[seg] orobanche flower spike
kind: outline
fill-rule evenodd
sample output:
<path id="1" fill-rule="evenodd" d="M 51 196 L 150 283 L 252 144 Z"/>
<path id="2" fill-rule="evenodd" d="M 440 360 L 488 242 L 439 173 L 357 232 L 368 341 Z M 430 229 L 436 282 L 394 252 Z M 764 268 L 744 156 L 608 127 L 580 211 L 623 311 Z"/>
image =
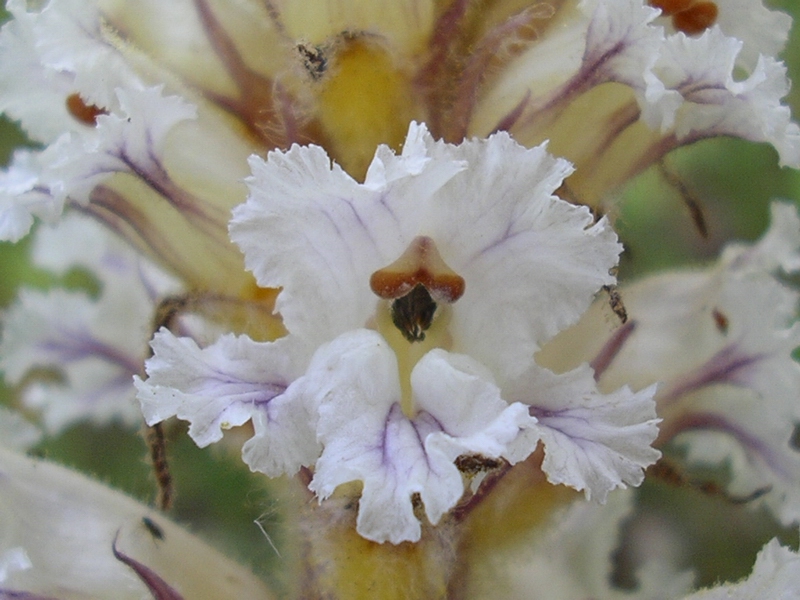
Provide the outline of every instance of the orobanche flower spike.
<path id="1" fill-rule="evenodd" d="M 797 290 L 791 284 L 800 266 L 800 219 L 794 206 L 775 203 L 771 229 L 754 245 L 730 244 L 713 264 L 631 278 L 621 256 L 634 235 L 621 187 L 655 165 L 699 215 L 703 209 L 664 158 L 710 138 L 733 137 L 773 147 L 772 163 L 800 168 L 800 127 L 791 120 L 784 50 L 792 19 L 757 0 L 340 0 L 8 0 L 0 40 L 0 110 L 29 137 L 0 174 L 0 241 L 17 242 L 30 234 L 31 268 L 47 272 L 45 290 L 23 287 L 1 315 L 0 363 L 10 400 L 0 414 L 0 503 L 14 519 L 0 519 L 0 598 L 232 597 L 357 598 L 642 598 L 777 596 L 795 588 L 796 550 L 780 546 L 800 520 Z M 213 464 L 206 488 L 215 497 L 230 470 L 259 489 L 281 529 L 272 563 L 242 549 L 240 555 L 271 582 L 269 586 L 195 541 L 163 513 L 190 521 L 208 497 L 184 486 L 177 466 L 175 508 L 169 467 L 186 456 L 167 439 Z M 716 518 L 735 505 L 746 520 L 760 507 L 773 522 L 734 575 L 716 572 L 687 555 L 684 535 L 651 515 L 664 481 L 719 502 L 707 512 Z M 58 458 L 63 439 L 92 438 L 98 429 L 139 447 L 144 429 L 157 476 L 130 489 L 159 489 L 158 509 L 149 509 L 57 466 L 19 456 L 24 451 Z M 232 490 L 225 514 L 245 516 L 254 495 Z M 86 452 L 101 467 L 124 453 L 107 442 Z M 724 225 L 709 220 L 710 243 L 725 242 Z M 702 585 L 751 573 L 751 578 L 703 592 Z M 241 530 L 219 543 L 240 550 Z M 216 535 L 226 527 L 214 521 L 197 527 Z M 655 215 L 656 193 L 637 209 Z M 643 252 L 662 252 L 656 235 Z"/>

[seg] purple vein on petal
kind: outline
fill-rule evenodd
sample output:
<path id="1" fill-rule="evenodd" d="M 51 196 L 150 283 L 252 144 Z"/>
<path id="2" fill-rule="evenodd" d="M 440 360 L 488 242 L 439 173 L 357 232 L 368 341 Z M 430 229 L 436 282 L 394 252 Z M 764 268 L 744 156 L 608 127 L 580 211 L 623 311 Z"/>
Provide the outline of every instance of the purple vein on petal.
<path id="1" fill-rule="evenodd" d="M 5 589 L 0 588 L 0 600 L 60 600 L 51 596 L 44 596 L 28 592 Z"/>
<path id="2" fill-rule="evenodd" d="M 115 558 L 132 569 L 149 590 L 155 600 L 183 600 L 183 597 L 150 568 L 121 552 L 117 548 L 117 535 L 112 543 L 112 551 Z"/>
<path id="3" fill-rule="evenodd" d="M 714 384 L 729 384 L 741 386 L 747 386 L 746 376 L 748 369 L 769 356 L 763 353 L 749 354 L 742 353 L 735 342 L 723 348 L 697 369 L 683 378 L 673 386 L 659 399 L 659 403 L 662 407 L 671 403 L 686 394 Z"/>
<path id="4" fill-rule="evenodd" d="M 717 431 L 728 434 L 738 441 L 748 450 L 760 456 L 775 473 L 784 478 L 790 478 L 791 475 L 784 466 L 780 458 L 762 439 L 748 431 L 738 424 L 732 422 L 718 414 L 707 412 L 687 413 L 680 418 L 661 429 L 656 445 L 660 446 L 674 438 L 681 433 L 692 431 L 705 430 Z"/>
<path id="5" fill-rule="evenodd" d="M 630 319 L 628 322 L 616 329 L 608 340 L 589 364 L 594 371 L 594 379 L 598 382 L 621 350 L 624 345 L 636 328 L 636 321 Z"/>
<path id="6" fill-rule="evenodd" d="M 140 369 L 139 361 L 127 355 L 116 348 L 89 335 L 59 329 L 60 338 L 50 338 L 38 344 L 45 352 L 58 354 L 64 362 L 74 362 L 86 358 L 97 358 L 119 367 L 132 375 L 138 373 Z"/>

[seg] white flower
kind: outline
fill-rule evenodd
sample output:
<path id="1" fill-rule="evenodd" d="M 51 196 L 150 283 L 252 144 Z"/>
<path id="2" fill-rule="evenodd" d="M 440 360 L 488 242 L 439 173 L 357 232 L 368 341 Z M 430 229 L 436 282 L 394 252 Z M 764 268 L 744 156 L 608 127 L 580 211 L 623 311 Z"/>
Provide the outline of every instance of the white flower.
<path id="1" fill-rule="evenodd" d="M 237 565 L 153 510 L 84 476 L 54 464 L 33 460 L 0 448 L 0 508 L 5 517 L 0 524 L 0 596 L 14 598 L 48 598 L 138 600 L 152 593 L 154 597 L 175 599 L 186 598 L 271 598 L 269 591 L 252 573 Z"/>
<path id="2" fill-rule="evenodd" d="M 713 27 L 695 39 L 679 33 L 668 38 L 651 73 L 647 75 L 648 86 L 641 101 L 644 120 L 652 127 L 665 131 L 673 129 L 678 140 L 689 141 L 720 135 L 731 135 L 759 142 L 770 142 L 779 152 L 781 165 L 800 165 L 800 128 L 792 122 L 789 108 L 781 104 L 781 99 L 790 91 L 785 66 L 772 57 L 760 56 L 750 75 L 742 81 L 734 80 L 735 63 L 743 45 L 740 40 L 725 36 L 719 28 Z"/>
<path id="3" fill-rule="evenodd" d="M 29 380 L 22 394 L 22 402 L 29 408 L 40 411 L 46 429 L 52 434 L 79 420 L 90 420 L 98 424 L 117 419 L 128 425 L 137 425 L 142 421 L 131 384 L 133 375 L 140 372 L 150 334 L 150 324 L 157 297 L 177 292 L 180 288 L 177 283 L 100 226 L 82 216 L 73 214 L 52 228 L 42 228 L 37 232 L 33 249 L 34 263 L 62 276 L 71 268 L 82 268 L 96 278 L 101 287 L 96 300 L 84 292 L 55 289 L 45 292 L 23 288 L 18 300 L 3 316 L 0 366 L 8 383 L 19 384 L 36 368 L 55 371 L 61 379 Z"/>
<path id="4" fill-rule="evenodd" d="M 9 0 L 5 6 L 14 18 L 3 26 L 0 44 L 5 59 L 0 64 L 0 108 L 23 123 L 25 130 L 34 141 L 50 144 L 67 131 L 78 134 L 89 131 L 85 123 L 71 114 L 66 99 L 73 94 L 80 95 L 86 104 L 111 109 L 117 106 L 116 89 L 142 88 L 143 82 L 119 50 L 109 43 L 110 30 L 103 22 L 96 3 L 77 0 L 55 0 L 46 3 L 37 10 L 23 0 Z"/>
<path id="5" fill-rule="evenodd" d="M 662 9 L 662 16 L 657 22 L 665 27 L 669 33 L 680 31 L 689 35 L 698 35 L 715 25 L 719 27 L 725 35 L 742 41 L 744 45 L 742 52 L 738 58 L 738 65 L 750 70 L 754 67 L 760 55 L 776 57 L 783 49 L 787 39 L 791 25 L 791 17 L 784 13 L 767 9 L 760 0 L 723 0 L 688 2 L 665 0 L 652 0 L 651 5 Z"/>
<path id="6" fill-rule="evenodd" d="M 316 466 L 310 487 L 323 500 L 344 482 L 363 481 L 357 530 L 368 539 L 397 542 L 420 539 L 420 525 L 411 507 L 417 493 L 432 524 L 455 505 L 465 490 L 454 460 L 465 453 L 516 462 L 530 455 L 541 439 L 546 448 L 545 471 L 554 483 L 566 483 L 602 501 L 611 489 L 641 482 L 643 468 L 658 456 L 649 446 L 656 433 L 650 389 L 634 394 L 624 388 L 608 396 L 598 395 L 588 366 L 560 376 L 535 366 L 531 357 L 541 344 L 577 319 L 601 285 L 609 284 L 620 247 L 605 219 L 595 224 L 590 213 L 551 196 L 571 167 L 549 156 L 542 147 L 526 150 L 503 134 L 454 146 L 433 141 L 424 126 L 412 125 L 401 156 L 379 147 L 363 184 L 356 183 L 316 147 L 299 147 L 261 159 L 251 158 L 250 199 L 235 210 L 230 231 L 261 286 L 282 288 L 276 306 L 290 335 L 274 343 L 258 344 L 246 339 L 224 338 L 205 350 L 163 331 L 153 342 L 155 357 L 147 362 L 148 381 L 136 383 L 149 424 L 175 414 L 192 422 L 190 432 L 201 445 L 219 439 L 222 428 L 253 419 L 257 434 L 243 448 L 250 468 L 270 474 Z"/>
<path id="7" fill-rule="evenodd" d="M 3 59 L 0 69 L 0 108 L 19 121 L 33 140 L 46 146 L 44 150 L 22 155 L 0 180 L 0 237 L 17 240 L 28 232 L 35 216 L 53 222 L 66 206 L 76 205 L 139 247 L 145 247 L 165 267 L 194 287 L 212 287 L 219 293 L 242 289 L 249 281 L 241 269 L 240 257 L 228 240 L 226 230 L 230 208 L 244 197 L 245 189 L 240 181 L 246 172 L 246 158 L 255 147 L 230 128 L 230 123 L 197 95 L 168 77 L 156 61 L 132 54 L 128 45 L 120 39 L 118 24 L 108 21 L 121 7 L 71 0 L 54 0 L 35 7 L 19 0 L 8 3 L 14 19 L 3 26 L 0 43 Z M 194 15 L 196 9 L 186 4 L 183 16 Z"/>
<path id="8" fill-rule="evenodd" d="M 52 221 L 66 205 L 77 203 L 138 245 L 146 245 L 169 268 L 197 287 L 210 287 L 221 293 L 248 285 L 224 233 L 228 210 L 243 200 L 247 155 L 311 141 L 319 142 L 350 174 L 361 178 L 379 142 L 398 148 L 410 119 L 425 120 L 435 137 L 452 141 L 505 129 L 529 147 L 551 138 L 553 151 L 579 167 L 569 186 L 582 203 L 597 205 L 609 191 L 676 148 L 703 136 L 734 135 L 775 144 L 785 165 L 800 165 L 800 137 L 781 102 L 789 85 L 777 56 L 789 25 L 784 15 L 767 11 L 755 0 L 721 0 L 717 25 L 702 24 L 704 42 L 683 44 L 684 33 L 664 36 L 671 19 L 641 0 L 573 0 L 562 5 L 501 3 L 494 9 L 472 11 L 459 4 L 440 10 L 431 2 L 411 1 L 376 7 L 364 2 L 334 3 L 307 11 L 302 3 L 176 1 L 167 6 L 116 1 L 50 0 L 39 4 L 13 0 L 7 4 L 13 17 L 0 34 L 0 107 L 46 149 L 36 154 L 35 178 L 21 191 L 16 169 L 0 180 L 0 239 L 17 239 L 27 232 L 35 216 Z M 706 108 L 689 82 L 698 80 L 702 88 L 728 87 Z M 732 65 L 744 64 L 751 77 L 734 83 Z"/>
<path id="9" fill-rule="evenodd" d="M 645 87 L 645 77 L 658 57 L 664 38 L 663 29 L 651 25 L 659 12 L 639 0 L 585 0 L 569 7 L 572 18 L 560 27 L 548 26 L 539 40 L 510 65 L 477 108 L 476 120 L 480 129 L 490 130 L 497 125 L 495 104 L 507 108 L 509 116 L 517 112 L 510 128 L 518 138 L 527 139 L 567 109 L 568 105 L 583 93 L 604 83 L 619 82 L 637 89 Z M 492 123 L 484 122 L 490 115 L 496 120 Z"/>
<path id="10" fill-rule="evenodd" d="M 569 355 L 566 364 L 595 355 L 601 356 L 600 389 L 612 389 L 624 382 L 637 390 L 658 381 L 663 382 L 656 397 L 659 415 L 663 420 L 658 445 L 673 439 L 687 447 L 689 463 L 731 465 L 730 495 L 746 498 L 757 492 L 764 493 L 752 506 L 767 505 L 783 523 L 790 524 L 800 518 L 800 453 L 791 441 L 800 412 L 796 391 L 800 388 L 800 367 L 792 354 L 800 344 L 800 324 L 795 322 L 800 293 L 780 280 L 780 272 L 794 273 L 800 265 L 800 218 L 792 205 L 775 203 L 772 210 L 772 227 L 756 245 L 730 244 L 718 262 L 708 268 L 666 273 L 644 279 L 620 290 L 631 321 L 611 335 L 601 305 L 594 306 L 575 330 L 545 350 L 544 364 L 556 364 Z M 580 339 L 581 350 L 573 344 Z"/>

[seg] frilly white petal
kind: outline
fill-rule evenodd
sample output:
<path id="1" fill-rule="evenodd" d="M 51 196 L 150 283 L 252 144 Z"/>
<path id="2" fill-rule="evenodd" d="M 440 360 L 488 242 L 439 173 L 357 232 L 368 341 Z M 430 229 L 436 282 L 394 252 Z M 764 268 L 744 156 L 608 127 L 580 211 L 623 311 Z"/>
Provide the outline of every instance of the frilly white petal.
<path id="1" fill-rule="evenodd" d="M 4 515 L 14 515 L 0 523 L 0 567 L 2 595 L 17 598 L 41 597 L 64 598 L 113 598 L 121 600 L 138 600 L 149 595 L 146 586 L 134 576 L 131 570 L 112 556 L 112 545 L 117 537 L 117 547 L 127 555 L 145 564 L 187 598 L 208 599 L 228 598 L 271 599 L 271 594 L 255 576 L 226 558 L 161 515 L 123 495 L 68 469 L 28 458 L 0 449 L 0 508 Z M 162 531 L 162 539 L 155 540 L 143 521 L 146 516 Z"/>
<path id="2" fill-rule="evenodd" d="M 588 209 L 567 203 L 552 194 L 573 170 L 568 162 L 551 156 L 544 145 L 529 149 L 520 146 L 505 133 L 499 133 L 484 140 L 469 140 L 457 146 L 432 144 L 431 154 L 448 156 L 468 164 L 469 168 L 455 176 L 445 185 L 428 208 L 423 233 L 431 236 L 448 264 L 466 280 L 465 295 L 453 305 L 453 350 L 471 355 L 489 368 L 502 386 L 505 378 L 518 375 L 530 362 L 530 357 L 546 341 L 579 318 L 589 305 L 600 287 L 615 282 L 609 271 L 615 264 L 622 247 L 607 220 L 596 222 Z M 487 305 L 502 307 L 487 318 Z"/>
<path id="3" fill-rule="evenodd" d="M 727 35 L 742 40 L 744 44 L 742 52 L 738 58 L 740 63 L 751 68 L 757 61 L 759 55 L 771 56 L 776 57 L 782 52 L 787 41 L 792 24 L 792 17 L 786 13 L 768 9 L 761 0 L 719 0 L 720 9 L 717 23 L 722 31 Z"/>
<path id="4" fill-rule="evenodd" d="M 587 364 L 572 371 L 557 375 L 535 365 L 506 392 L 507 398 L 527 404 L 539 422 L 536 428 L 545 447 L 545 457 L 542 468 L 551 483 L 564 484 L 585 492 L 587 498 L 604 502 L 610 490 L 628 485 L 639 485 L 644 477 L 644 469 L 659 458 L 660 453 L 650 446 L 658 434 L 654 403 L 655 385 L 633 394 L 626 386 L 610 394 L 598 393 L 592 370 Z"/>
<path id="5" fill-rule="evenodd" d="M 314 427 L 316 416 L 311 413 L 302 401 L 299 388 L 290 385 L 286 392 L 269 403 L 266 409 L 255 412 L 252 417 L 254 435 L 242 446 L 242 458 L 251 470 L 261 472 L 271 477 L 287 474 L 292 475 L 302 466 L 310 466 L 317 460 L 322 449 L 316 438 Z"/>
<path id="6" fill-rule="evenodd" d="M 445 512 L 453 507 L 464 492 L 462 477 L 453 462 L 460 454 L 478 454 L 496 458 L 510 453 L 510 448 L 524 430 L 536 423 L 522 404 L 509 405 L 500 398 L 500 390 L 486 379 L 487 372 L 471 359 L 437 350 L 424 355 L 412 373 L 412 388 L 418 412 L 412 419 L 406 416 L 400 406 L 400 390 L 395 356 L 382 337 L 373 331 L 361 330 L 342 335 L 318 351 L 304 379 L 311 403 L 319 405 L 318 436 L 324 447 L 310 488 L 323 499 L 331 495 L 338 485 L 352 481 L 363 481 L 357 524 L 358 533 L 372 541 L 396 543 L 419 540 L 421 529 L 413 510 L 412 495 L 419 494 L 430 522 L 436 524 Z M 536 447 L 536 438 L 528 440 L 528 454 Z M 517 448 L 516 461 L 527 457 Z"/>
<path id="7" fill-rule="evenodd" d="M 225 429 L 244 424 L 258 412 L 265 412 L 269 421 L 275 408 L 271 404 L 284 393 L 298 373 L 303 361 L 302 353 L 289 337 L 276 342 L 258 343 L 245 336 L 224 335 L 210 346 L 201 349 L 193 339 L 177 337 L 163 328 L 154 337 L 151 343 L 154 354 L 146 363 L 148 378 L 144 381 L 137 379 L 136 386 L 146 422 L 151 425 L 173 416 L 190 422 L 189 434 L 198 445 L 203 447 L 221 439 Z M 304 440 L 310 436 L 306 431 L 297 432 L 297 437 Z"/>
<path id="8" fill-rule="evenodd" d="M 119 100 L 120 114 L 99 115 L 94 130 L 83 135 L 66 134 L 50 147 L 51 152 L 59 154 L 60 160 L 54 163 L 47 182 L 54 192 L 81 202 L 88 202 L 91 189 L 114 173 L 132 173 L 157 185 L 165 179 L 163 166 L 159 158 L 162 145 L 166 136 L 173 127 L 183 121 L 197 118 L 196 108 L 178 96 L 163 96 L 163 86 L 141 89 L 117 89 L 116 93 Z"/>
<path id="9" fill-rule="evenodd" d="M 749 600 L 759 598 L 769 598 L 789 600 L 796 597 L 800 586 L 800 555 L 788 548 L 781 545 L 777 539 L 773 539 L 759 552 L 751 575 L 743 581 L 736 583 L 723 585 L 686 596 L 684 600 Z"/>
<path id="10" fill-rule="evenodd" d="M 65 101 L 69 94 L 74 93 L 73 78 L 68 74 L 54 71 L 42 65 L 37 49 L 37 39 L 35 31 L 36 17 L 26 12 L 25 3 L 19 0 L 10 0 L 6 6 L 15 18 L 4 25 L 0 34 L 0 90 L 0 110 L 21 123 L 29 137 L 41 143 L 50 143 L 66 130 L 75 129 L 84 126 L 69 115 Z"/>
<path id="11" fill-rule="evenodd" d="M 625 83 L 636 89 L 644 86 L 644 76 L 656 61 L 663 38 L 662 28 L 649 25 L 660 15 L 658 11 L 639 0 L 583 0 L 580 5 L 582 11 L 592 15 L 586 37 L 586 46 L 581 70 L 585 71 L 585 75 L 599 83 L 610 81 Z"/>
<path id="12" fill-rule="evenodd" d="M 244 251 L 246 267 L 254 273 L 259 285 L 283 288 L 276 305 L 289 331 L 310 341 L 325 342 L 346 331 L 364 326 L 374 310 L 377 298 L 369 289 L 369 278 L 372 273 L 397 259 L 414 237 L 419 235 L 420 209 L 462 165 L 450 159 L 431 161 L 418 137 L 429 136 L 424 126 L 412 125 L 407 145 L 399 158 L 385 148 L 379 149 L 369 171 L 367 183 L 360 185 L 329 159 L 323 148 L 294 146 L 287 152 L 272 151 L 266 162 L 255 156 L 249 161 L 254 174 L 248 181 L 250 195 L 246 203 L 235 208 L 230 226 L 231 238 Z"/>
<path id="13" fill-rule="evenodd" d="M 41 64 L 52 72 L 66 74 L 72 79 L 73 91 L 79 92 L 84 100 L 91 104 L 113 109 L 117 106 L 117 89 L 140 89 L 144 87 L 142 81 L 112 41 L 114 35 L 106 24 L 97 2 L 88 2 L 81 0 L 49 0 L 35 18 L 25 19 L 23 13 L 26 2 L 13 2 L 15 16 L 29 22 L 36 42 L 36 50 Z"/>
<path id="14" fill-rule="evenodd" d="M 382 190 L 392 183 L 407 177 L 420 175 L 431 160 L 428 154 L 428 149 L 431 139 L 426 126 L 412 121 L 409 127 L 408 133 L 399 158 L 388 146 L 382 145 L 377 149 L 375 157 L 369 166 L 364 183 L 365 187 L 372 190 Z"/>
<path id="15" fill-rule="evenodd" d="M 510 405 L 501 398 L 500 389 L 492 382 L 489 373 L 479 364 L 467 356 L 451 354 L 437 349 L 426 354 L 413 369 L 411 380 L 415 401 L 425 418 L 431 416 L 442 431 L 430 433 L 424 441 L 425 452 L 432 467 L 447 468 L 459 455 L 478 455 L 494 458 L 507 458 L 512 464 L 527 458 L 535 449 L 540 438 L 534 430 L 536 419 L 530 416 L 527 405 L 516 403 Z M 441 501 L 448 497 L 427 486 L 421 494 L 429 520 L 434 523 L 453 505 Z"/>
<path id="16" fill-rule="evenodd" d="M 774 58 L 761 56 L 752 73 L 743 81 L 735 81 L 733 76 L 736 59 L 742 48 L 742 42 L 734 38 L 726 37 L 716 25 L 695 39 L 679 33 L 669 37 L 657 62 L 648 78 L 648 88 L 640 98 L 643 119 L 652 127 L 664 130 L 673 128 L 679 140 L 688 140 L 720 135 L 731 135 L 758 142 L 769 142 L 777 149 L 782 165 L 800 166 L 800 128 L 792 122 L 789 108 L 781 104 L 781 99 L 788 93 L 789 87 L 785 66 Z"/>
<path id="17" fill-rule="evenodd" d="M 59 217 L 63 209 L 63 199 L 56 197 L 44 186 L 40 183 L 43 153 L 33 152 L 25 150 L 19 150 L 14 153 L 11 165 L 0 173 L 0 240 L 16 242 L 28 234 L 33 224 L 35 216 L 49 222 L 53 221 Z"/>
<path id="18" fill-rule="evenodd" d="M 426 354 L 418 363 L 412 372 L 411 383 L 417 405 L 441 425 L 443 432 L 430 435 L 426 443 L 427 452 L 440 451 L 449 462 L 464 454 L 478 454 L 494 458 L 503 457 L 514 463 L 524 459 L 535 450 L 539 435 L 531 435 L 531 430 L 538 421 L 529 415 L 529 406 L 519 403 L 509 404 L 501 398 L 501 390 L 493 383 L 491 375 L 483 366 L 467 356 L 449 353 L 439 349 L 435 349 Z"/>
<path id="19" fill-rule="evenodd" d="M 315 475 L 309 487 L 322 499 L 331 495 L 339 484 L 354 481 L 364 481 L 357 521 L 357 532 L 372 541 L 396 543 L 419 540 L 421 533 L 420 523 L 414 515 L 411 496 L 435 485 L 447 495 L 442 504 L 455 504 L 462 492 L 461 476 L 454 465 L 429 465 L 422 443 L 427 434 L 438 429 L 434 423 L 409 421 L 400 407 L 400 390 L 396 359 L 392 351 L 380 335 L 369 330 L 358 330 L 341 336 L 318 350 L 304 378 L 312 403 L 318 405 L 319 421 L 316 434 L 325 447 L 315 467 Z"/>
<path id="20" fill-rule="evenodd" d="M 719 12 L 715 23 L 725 35 L 743 41 L 742 51 L 737 58 L 737 64 L 750 71 L 754 68 L 760 55 L 776 57 L 783 49 L 787 40 L 792 21 L 791 17 L 784 13 L 767 9 L 761 0 L 715 0 Z M 669 33 L 676 33 L 669 17 L 662 17 L 656 22 L 665 27 Z"/>

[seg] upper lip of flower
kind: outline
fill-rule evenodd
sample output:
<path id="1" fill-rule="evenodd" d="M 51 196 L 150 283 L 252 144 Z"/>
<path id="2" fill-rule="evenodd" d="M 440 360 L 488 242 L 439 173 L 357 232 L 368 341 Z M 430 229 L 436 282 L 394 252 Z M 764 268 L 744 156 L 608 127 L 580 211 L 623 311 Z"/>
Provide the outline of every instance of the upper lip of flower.
<path id="1" fill-rule="evenodd" d="M 621 249 L 604 220 L 595 225 L 590 213 L 557 200 L 551 195 L 571 169 L 567 162 L 550 157 L 542 147 L 526 151 L 504 134 L 455 146 L 433 141 L 424 126 L 413 124 L 401 156 L 379 148 L 363 185 L 357 183 L 330 161 L 321 148 L 296 146 L 286 153 L 271 153 L 268 163 L 252 157 L 249 200 L 235 209 L 230 227 L 231 236 L 244 252 L 246 265 L 262 287 L 282 287 L 276 306 L 289 332 L 317 347 L 345 332 L 365 326 L 375 314 L 378 295 L 392 297 L 405 294 L 421 282 L 435 301 L 453 301 L 452 350 L 469 354 L 487 366 L 500 380 L 525 369 L 540 345 L 579 316 L 598 288 L 614 281 L 609 274 Z M 424 245 L 437 250 L 437 257 L 416 262 Z M 503 306 L 503 314 L 493 313 L 490 306 Z M 417 265 L 398 267 L 398 261 Z"/>

